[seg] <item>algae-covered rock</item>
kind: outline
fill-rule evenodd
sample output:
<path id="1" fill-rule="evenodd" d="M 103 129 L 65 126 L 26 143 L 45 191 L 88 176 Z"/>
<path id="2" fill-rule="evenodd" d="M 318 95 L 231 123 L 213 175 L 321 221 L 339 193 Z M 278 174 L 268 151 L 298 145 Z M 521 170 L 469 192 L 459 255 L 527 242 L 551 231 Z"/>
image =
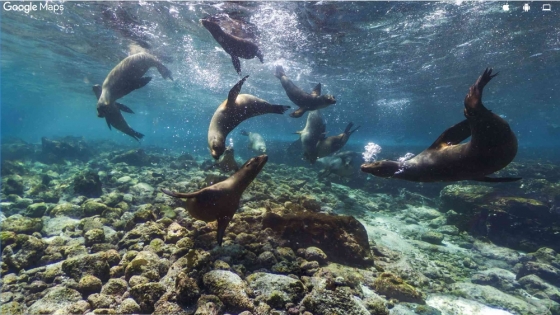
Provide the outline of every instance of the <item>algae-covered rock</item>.
<path id="1" fill-rule="evenodd" d="M 421 240 L 435 245 L 441 245 L 444 238 L 443 234 L 438 232 L 432 231 L 427 231 L 420 236 Z"/>
<path id="2" fill-rule="evenodd" d="M 41 218 L 31 218 L 25 217 L 19 214 L 15 214 L 7 218 L 1 222 L 0 229 L 3 231 L 9 231 L 14 232 L 18 234 L 30 234 L 41 231 L 43 224 Z"/>
<path id="3" fill-rule="evenodd" d="M 420 292 L 410 285 L 406 283 L 400 278 L 392 273 L 384 272 L 379 277 L 374 280 L 373 286 L 376 292 L 389 298 L 393 298 L 398 300 L 402 302 L 409 302 L 414 303 L 425 304 L 424 298 Z"/>
<path id="4" fill-rule="evenodd" d="M 313 314 L 334 314 L 357 315 L 370 315 L 370 313 L 362 301 L 355 297 L 349 292 L 343 288 L 337 288 L 336 290 L 314 289 L 310 293 L 305 296 L 301 302 L 305 309 Z"/>
<path id="5" fill-rule="evenodd" d="M 11 175 L 2 179 L 2 192 L 6 195 L 14 194 L 17 195 L 22 196 L 24 192 L 24 188 L 23 179 L 20 175 Z"/>
<path id="6" fill-rule="evenodd" d="M 204 275 L 203 280 L 205 287 L 210 293 L 219 297 L 222 302 L 233 310 L 239 311 L 248 310 L 252 310 L 254 307 L 253 303 L 249 298 L 247 293 L 248 289 L 246 284 L 239 276 L 232 272 L 221 270 L 212 270 Z"/>
<path id="7" fill-rule="evenodd" d="M 555 286 L 560 286 L 560 269 L 550 265 L 543 263 L 529 261 L 524 264 L 517 274 L 517 280 L 525 276 L 533 274 L 537 276 Z"/>
<path id="8" fill-rule="evenodd" d="M 75 193 L 81 195 L 91 198 L 99 198 L 102 194 L 102 184 L 98 174 L 92 171 L 86 171 L 74 177 L 73 185 Z"/>
<path id="9" fill-rule="evenodd" d="M 217 296 L 213 295 L 202 295 L 197 302 L 197 309 L 194 314 L 197 315 L 204 315 L 223 314 L 225 306 L 222 302 Z"/>
<path id="10" fill-rule="evenodd" d="M 2 261 L 8 265 L 11 268 L 18 270 L 24 269 L 35 265 L 39 262 L 44 252 L 48 245 L 46 244 L 40 239 L 33 236 L 19 235 L 15 244 L 9 245 L 3 248 L 2 255 Z"/>
<path id="11" fill-rule="evenodd" d="M 187 235 L 187 229 L 175 222 L 173 222 L 168 226 L 167 231 L 166 241 L 172 243 L 174 243 L 183 238 Z"/>
<path id="12" fill-rule="evenodd" d="M 130 293 L 134 300 L 138 302 L 139 305 L 142 312 L 147 313 L 152 313 L 154 310 L 154 305 L 159 299 L 166 291 L 166 289 L 161 283 L 151 283 L 141 284 L 131 288 Z"/>
<path id="13" fill-rule="evenodd" d="M 128 285 L 126 281 L 122 279 L 118 278 L 112 278 L 114 279 L 109 279 L 109 281 L 105 284 L 103 286 L 101 290 L 101 293 L 107 295 L 116 295 L 120 296 L 124 294 L 127 290 L 128 289 Z"/>
<path id="14" fill-rule="evenodd" d="M 78 283 L 78 290 L 85 296 L 87 296 L 94 293 L 98 293 L 101 289 L 102 285 L 102 283 L 100 279 L 94 276 L 87 274 L 86 275 L 82 277 Z"/>
<path id="15" fill-rule="evenodd" d="M 130 279 L 134 275 L 144 276 L 152 281 L 159 281 L 160 277 L 164 275 L 167 271 L 168 266 L 165 262 L 160 259 L 158 255 L 152 252 L 148 251 L 141 251 L 134 258 L 126 267 L 125 271 L 125 275 L 126 279 Z"/>
<path id="16" fill-rule="evenodd" d="M 35 302 L 29 306 L 28 310 L 29 314 L 51 314 L 58 310 L 63 309 L 82 299 L 81 295 L 78 291 L 59 285 L 48 290 L 45 296 Z"/>
<path id="17" fill-rule="evenodd" d="M 106 282 L 109 278 L 110 266 L 107 260 L 107 256 L 104 252 L 79 256 L 66 259 L 62 264 L 62 270 L 70 277 L 77 281 L 79 281 L 84 275 L 89 274 L 94 276 Z"/>
<path id="18" fill-rule="evenodd" d="M 529 293 L 533 295 L 538 295 L 543 296 L 555 302 L 560 303 L 560 290 L 557 288 L 549 284 L 539 277 L 535 275 L 530 275 L 522 277 L 518 280 L 519 284 Z"/>
<path id="19" fill-rule="evenodd" d="M 131 150 L 115 156 L 112 160 L 113 163 L 117 163 L 122 162 L 132 166 L 149 166 L 153 163 L 157 163 L 160 159 L 158 157 L 149 155 L 145 153 L 144 149 L 137 149 L 135 150 Z"/>
<path id="20" fill-rule="evenodd" d="M 140 243 L 149 243 L 153 239 L 158 238 L 163 239 L 166 235 L 163 225 L 150 221 L 136 225 L 131 231 L 127 232 L 124 236 L 119 242 L 119 248 L 127 248 L 130 246 Z"/>
<path id="21" fill-rule="evenodd" d="M 47 210 L 47 205 L 43 202 L 39 203 L 36 203 L 29 205 L 24 213 L 25 216 L 33 218 L 40 218 L 44 215 Z"/>
<path id="22" fill-rule="evenodd" d="M 280 309 L 284 307 L 286 303 L 298 303 L 303 297 L 307 291 L 302 282 L 293 278 L 286 276 L 259 272 L 246 277 L 249 285 L 257 295 L 257 299 L 262 299 L 269 305 L 275 308 Z"/>
<path id="23" fill-rule="evenodd" d="M 10 302 L 4 303 L 0 303 L 0 314 L 24 314 L 29 313 L 26 311 L 26 307 L 23 303 L 15 302 L 17 301 L 12 301 Z"/>
<path id="24" fill-rule="evenodd" d="M 117 312 L 123 314 L 131 314 L 140 313 L 141 310 L 139 305 L 138 304 L 134 299 L 130 298 L 125 298 L 117 308 Z"/>
<path id="25" fill-rule="evenodd" d="M 282 216 L 272 213 L 265 214 L 263 221 L 263 228 L 270 228 L 279 234 L 281 239 L 286 242 L 285 246 L 289 246 L 296 250 L 300 247 L 305 247 L 314 246 L 320 248 L 328 257 L 331 261 L 354 266 L 360 266 L 365 267 L 374 265 L 366 230 L 360 222 L 351 216 L 337 216 L 320 213 L 300 212 Z"/>
<path id="26" fill-rule="evenodd" d="M 64 216 L 76 219 L 80 219 L 83 215 L 84 214 L 83 209 L 79 206 L 69 203 L 63 203 L 57 205 L 49 211 L 51 217 Z"/>
<path id="27" fill-rule="evenodd" d="M 103 229 L 91 229 L 84 234 L 85 244 L 87 246 L 91 246 L 94 244 L 103 243 L 105 240 L 105 235 Z"/>
<path id="28" fill-rule="evenodd" d="M 182 303 L 187 304 L 187 305 L 197 300 L 200 295 L 200 290 L 195 279 L 191 278 L 186 274 L 184 272 L 180 272 L 176 279 L 175 285 L 175 289 L 177 293 L 177 300 Z"/>

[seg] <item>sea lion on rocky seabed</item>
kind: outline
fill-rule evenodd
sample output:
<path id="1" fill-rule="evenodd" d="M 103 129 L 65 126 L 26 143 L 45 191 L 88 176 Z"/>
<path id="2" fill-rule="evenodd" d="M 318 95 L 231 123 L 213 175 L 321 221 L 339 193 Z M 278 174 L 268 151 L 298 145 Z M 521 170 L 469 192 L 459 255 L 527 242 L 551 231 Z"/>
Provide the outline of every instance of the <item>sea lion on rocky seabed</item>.
<path id="1" fill-rule="evenodd" d="M 307 111 L 321 109 L 336 103 L 335 97 L 331 95 L 321 95 L 321 84 L 319 83 L 313 90 L 311 94 L 305 92 L 294 84 L 285 74 L 282 66 L 277 66 L 275 76 L 280 79 L 282 85 L 285 90 L 287 95 L 292 102 L 300 107 L 300 108 L 290 114 L 291 117 L 298 118 L 302 116 Z"/>
<path id="2" fill-rule="evenodd" d="M 223 172 L 238 171 L 239 167 L 235 159 L 234 155 L 234 151 L 233 147 L 229 146 L 230 147 L 227 147 L 220 159 L 212 165 L 205 170 L 207 170 L 213 168 L 217 168 L 221 170 Z"/>
<path id="3" fill-rule="evenodd" d="M 122 111 L 130 113 L 134 113 L 130 108 L 124 105 L 114 101 L 114 104 L 107 107 L 104 117 L 109 128 L 111 131 L 111 126 L 120 131 L 132 137 L 138 141 L 145 136 L 144 135 L 134 130 L 128 125 L 121 112 Z M 93 86 L 93 91 L 98 99 L 102 93 L 102 89 L 100 85 L 97 84 Z"/>
<path id="4" fill-rule="evenodd" d="M 256 133 L 248 132 L 244 130 L 240 132 L 242 133 L 241 134 L 249 137 L 249 141 L 248 148 L 257 153 L 262 153 L 260 154 L 266 153 L 266 145 L 264 139 L 260 134 Z"/>
<path id="5" fill-rule="evenodd" d="M 306 123 L 305 128 L 301 131 L 295 132 L 300 134 L 300 139 L 301 143 L 304 153 L 304 158 L 313 164 L 314 164 L 317 159 L 317 143 L 325 138 L 325 134 L 326 126 L 321 114 L 319 110 L 309 112 Z"/>
<path id="6" fill-rule="evenodd" d="M 218 221 L 217 242 L 221 246 L 225 230 L 239 206 L 239 202 L 242 194 L 247 187 L 255 178 L 264 166 L 268 159 L 267 155 L 262 155 L 250 159 L 234 174 L 225 180 L 192 193 L 177 193 L 162 189 L 162 192 L 170 196 L 178 198 L 187 198 L 185 207 L 192 216 L 196 219 L 207 222 Z"/>
<path id="7" fill-rule="evenodd" d="M 226 147 L 225 140 L 228 134 L 237 126 L 245 120 L 259 115 L 271 113 L 282 114 L 291 107 L 290 106 L 278 105 L 273 105 L 252 95 L 246 94 L 239 94 L 242 86 L 248 76 L 244 76 L 230 91 L 227 99 L 218 107 L 211 120 L 208 133 L 208 145 L 211 151 L 211 154 L 216 160 L 222 155 Z"/>
<path id="8" fill-rule="evenodd" d="M 342 148 L 347 142 L 352 134 L 360 128 L 360 126 L 356 127 L 355 129 L 351 131 L 353 124 L 351 121 L 347 126 L 344 132 L 336 136 L 331 136 L 326 138 L 319 141 L 317 145 L 317 154 L 318 158 L 324 157 L 336 152 Z"/>
<path id="9" fill-rule="evenodd" d="M 488 182 L 509 182 L 518 180 L 522 178 L 494 178 L 486 176 L 506 167 L 514 158 L 517 152 L 517 140 L 508 123 L 503 119 L 484 107 L 481 101 L 483 88 L 496 74 L 492 75 L 492 69 L 487 68 L 484 72 L 470 88 L 464 100 L 464 114 L 466 119 L 443 132 L 440 136 L 430 147 L 411 159 L 403 162 L 391 161 L 386 160 L 362 165 L 360 170 L 381 177 L 389 177 L 420 182 L 472 180 Z M 464 140 L 471 136 L 471 140 L 467 143 L 459 144 Z"/>
<path id="10" fill-rule="evenodd" d="M 241 67 L 239 58 L 248 59 L 252 59 L 257 56 L 263 64 L 263 55 L 258 46 L 250 40 L 239 37 L 226 33 L 214 19 L 210 18 L 201 20 L 202 25 L 206 28 L 220 45 L 231 57 L 233 65 L 238 74 L 241 74 Z"/>
<path id="11" fill-rule="evenodd" d="M 98 117 L 105 117 L 107 111 L 113 113 L 118 112 L 111 108 L 117 99 L 121 98 L 129 93 L 146 85 L 151 79 L 151 77 L 143 77 L 150 67 L 156 67 L 164 79 L 169 79 L 173 80 L 171 73 L 156 57 L 146 52 L 141 52 L 129 56 L 124 59 L 116 66 L 112 69 L 105 79 L 102 85 L 102 91 L 97 103 Z"/>

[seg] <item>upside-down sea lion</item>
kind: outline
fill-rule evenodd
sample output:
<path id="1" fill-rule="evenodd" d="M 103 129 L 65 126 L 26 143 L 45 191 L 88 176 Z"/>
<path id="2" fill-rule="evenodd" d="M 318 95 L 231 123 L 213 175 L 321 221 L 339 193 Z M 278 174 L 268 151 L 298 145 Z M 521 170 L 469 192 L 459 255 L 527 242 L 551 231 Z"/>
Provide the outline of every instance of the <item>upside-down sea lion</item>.
<path id="1" fill-rule="evenodd" d="M 151 77 L 143 77 L 150 67 L 156 67 L 164 79 L 169 79 L 173 80 L 171 73 L 156 57 L 146 52 L 141 52 L 129 56 L 124 59 L 116 66 L 112 69 L 105 79 L 102 85 L 102 92 L 97 102 L 98 117 L 105 117 L 105 111 L 112 111 L 108 107 L 113 105 L 116 100 L 128 94 L 134 90 L 145 86 L 151 79 Z"/>
<path id="2" fill-rule="evenodd" d="M 519 180 L 521 178 L 492 178 L 486 176 L 507 166 L 513 159 L 517 152 L 517 140 L 508 123 L 503 119 L 484 107 L 481 101 L 483 89 L 488 82 L 497 74 L 492 75 L 492 69 L 487 68 L 484 72 L 470 88 L 464 100 L 464 114 L 467 119 L 444 131 L 440 136 L 430 147 L 411 159 L 403 162 L 391 161 L 382 161 L 361 165 L 362 171 L 376 176 L 397 178 L 407 180 L 421 182 L 472 180 L 491 182 L 507 182 Z M 471 136 L 471 140 L 467 143 L 459 144 L 464 140 Z"/>
<path id="3" fill-rule="evenodd" d="M 249 137 L 249 141 L 248 148 L 255 152 L 256 153 L 262 153 L 260 154 L 266 153 L 266 145 L 264 139 L 260 134 L 256 133 L 248 132 L 244 130 L 241 133 L 241 134 Z"/>
<path id="4" fill-rule="evenodd" d="M 339 152 L 333 155 L 320 158 L 316 161 L 323 167 L 323 170 L 319 172 L 319 177 L 327 176 L 333 174 L 343 177 L 350 178 L 359 173 L 359 165 L 357 161 L 361 158 L 361 154 L 355 152 L 349 151 Z"/>
<path id="5" fill-rule="evenodd" d="M 134 113 L 130 108 L 124 105 L 114 101 L 114 105 L 107 106 L 104 116 L 107 124 L 110 130 L 112 125 L 116 129 L 132 137 L 138 141 L 145 136 L 144 135 L 132 129 L 128 124 L 122 115 L 121 111 L 130 113 Z M 102 89 L 100 85 L 97 84 L 93 86 L 93 91 L 98 99 L 102 93 Z"/>
<path id="6" fill-rule="evenodd" d="M 221 246 L 225 230 L 239 206 L 239 202 L 242 194 L 247 187 L 255 178 L 264 166 L 268 159 L 267 155 L 262 155 L 250 159 L 234 174 L 225 180 L 192 193 L 177 193 L 162 189 L 162 192 L 170 196 L 178 198 L 187 198 L 185 207 L 194 218 L 205 222 L 218 221 L 217 242 Z"/>
<path id="7" fill-rule="evenodd" d="M 273 105 L 261 99 L 249 94 L 239 94 L 242 86 L 248 76 L 244 76 L 230 91 L 227 99 L 218 107 L 211 120 L 208 133 L 208 145 L 211 151 L 211 154 L 216 160 L 222 155 L 225 149 L 225 140 L 228 134 L 238 125 L 245 120 L 252 117 L 269 113 L 282 114 L 291 107 L 290 106 L 278 105 Z"/>
<path id="8" fill-rule="evenodd" d="M 326 126 L 319 110 L 309 112 L 306 123 L 305 128 L 301 131 L 295 132 L 300 134 L 300 139 L 301 143 L 304 153 L 304 158 L 313 164 L 314 164 L 317 159 L 317 145 L 320 140 L 324 139 L 325 135 Z"/>
<path id="9" fill-rule="evenodd" d="M 321 140 L 317 144 L 317 154 L 318 158 L 324 157 L 329 155 L 341 149 L 347 142 L 352 134 L 360 128 L 360 126 L 356 127 L 355 129 L 351 131 L 353 124 L 351 121 L 347 126 L 344 132 L 336 136 L 331 136 Z"/>
<path id="10" fill-rule="evenodd" d="M 291 117 L 298 118 L 302 116 L 307 111 L 322 109 L 328 106 L 336 103 L 335 97 L 331 95 L 321 95 L 321 83 L 317 84 L 316 86 L 310 94 L 305 92 L 294 84 L 285 74 L 282 66 L 277 66 L 275 76 L 280 79 L 282 85 L 285 90 L 288 97 L 293 103 L 299 106 L 299 109 L 290 114 Z"/>
<path id="11" fill-rule="evenodd" d="M 257 56 L 263 64 L 263 55 L 258 46 L 250 40 L 233 35 L 225 32 L 215 20 L 211 18 L 201 20 L 202 25 L 206 28 L 220 45 L 231 57 L 233 65 L 239 75 L 241 72 L 241 67 L 239 58 L 248 59 L 252 59 Z"/>

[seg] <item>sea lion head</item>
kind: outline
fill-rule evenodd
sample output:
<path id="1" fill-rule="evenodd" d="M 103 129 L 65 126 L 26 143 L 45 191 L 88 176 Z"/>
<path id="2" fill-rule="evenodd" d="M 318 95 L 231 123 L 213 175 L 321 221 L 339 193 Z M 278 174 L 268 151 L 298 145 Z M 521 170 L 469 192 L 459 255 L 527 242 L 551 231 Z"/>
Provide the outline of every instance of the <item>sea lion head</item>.
<path id="1" fill-rule="evenodd" d="M 211 32 L 214 31 L 219 30 L 221 29 L 217 22 L 211 18 L 207 18 L 209 19 L 201 19 L 200 21 L 203 26 Z"/>
<path id="2" fill-rule="evenodd" d="M 216 160 L 218 160 L 221 155 L 225 152 L 226 148 L 224 139 L 222 137 L 215 135 L 217 136 L 214 136 L 210 143 L 210 148 L 212 157 Z"/>
<path id="3" fill-rule="evenodd" d="M 367 173 L 380 177 L 384 177 L 385 178 L 394 176 L 394 175 L 401 170 L 401 166 L 398 162 L 385 160 L 374 162 L 361 165 L 361 171 Z"/>
<path id="4" fill-rule="evenodd" d="M 268 155 L 263 155 L 255 157 L 254 157 L 248 160 L 241 168 L 243 171 L 248 172 L 255 175 L 253 176 L 255 176 L 259 173 L 266 163 L 268 159 Z"/>
<path id="5" fill-rule="evenodd" d="M 320 96 L 323 100 L 325 103 L 330 104 L 335 104 L 336 102 L 335 96 L 326 94 L 328 95 L 322 95 Z"/>

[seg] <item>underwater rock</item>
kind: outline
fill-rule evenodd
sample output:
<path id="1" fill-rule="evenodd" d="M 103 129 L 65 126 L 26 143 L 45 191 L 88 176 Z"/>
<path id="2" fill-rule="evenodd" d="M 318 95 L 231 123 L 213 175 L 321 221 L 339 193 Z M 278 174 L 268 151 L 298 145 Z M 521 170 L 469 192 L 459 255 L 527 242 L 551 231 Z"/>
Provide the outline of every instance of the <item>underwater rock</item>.
<path id="1" fill-rule="evenodd" d="M 327 261 L 327 255 L 319 248 L 312 246 L 305 249 L 304 248 L 303 255 L 307 261 L 316 261 L 320 263 L 321 264 L 325 264 Z M 299 249 L 298 252 L 299 254 Z"/>
<path id="2" fill-rule="evenodd" d="M 48 245 L 46 244 L 40 239 L 33 236 L 23 235 L 18 235 L 15 244 L 9 245 L 4 247 L 2 253 L 2 261 L 7 264 L 11 268 L 18 270 L 25 269 L 38 263 Z"/>
<path id="3" fill-rule="evenodd" d="M 166 232 L 164 230 L 164 226 L 158 223 L 151 221 L 147 221 L 149 222 L 139 224 L 131 230 L 125 234 L 119 242 L 119 248 L 128 248 L 137 244 L 142 243 L 149 243 L 152 239 L 159 238 L 163 239 L 166 235 Z"/>
<path id="4" fill-rule="evenodd" d="M 87 296 L 94 293 L 99 293 L 102 287 L 102 283 L 100 279 L 94 276 L 86 274 L 86 275 L 82 277 L 78 283 L 78 291 L 79 291 L 85 296 Z"/>
<path id="5" fill-rule="evenodd" d="M 288 246 L 295 250 L 301 247 L 316 246 L 325 252 L 330 261 L 353 266 L 369 267 L 373 265 L 373 261 L 366 230 L 361 223 L 351 216 L 337 216 L 320 213 L 302 212 L 282 216 L 272 213 L 266 213 L 263 219 L 263 228 L 270 228 L 280 235 L 281 240 L 285 242 L 284 246 Z"/>
<path id="6" fill-rule="evenodd" d="M 28 311 L 29 314 L 51 314 L 57 311 L 64 313 L 69 313 L 62 311 L 66 308 L 70 306 L 75 302 L 80 301 L 82 298 L 81 294 L 77 291 L 73 289 L 67 288 L 61 285 L 53 287 L 46 292 L 45 296 L 35 302 L 29 306 Z"/>
<path id="7" fill-rule="evenodd" d="M 52 140 L 45 137 L 42 138 L 42 148 L 41 159 L 46 163 L 53 163 L 62 164 L 66 161 L 78 160 L 86 162 L 92 158 L 93 152 L 87 144 L 83 137 L 72 137 L 68 136 L 57 140 Z"/>
<path id="8" fill-rule="evenodd" d="M 139 305 L 138 304 L 134 299 L 130 298 L 125 298 L 120 304 L 117 308 L 117 312 L 121 314 L 131 314 L 140 313 L 141 310 Z"/>
<path id="9" fill-rule="evenodd" d="M 89 200 L 84 203 L 81 206 L 83 210 L 83 213 L 85 217 L 89 217 L 102 214 L 105 211 L 109 209 L 105 204 L 93 200 Z"/>
<path id="10" fill-rule="evenodd" d="M 262 300 L 272 307 L 278 309 L 282 309 L 288 303 L 298 303 L 303 298 L 307 291 L 302 282 L 288 276 L 258 272 L 247 277 L 247 281 L 251 289 L 253 289 L 257 296 L 257 300 Z"/>
<path id="11" fill-rule="evenodd" d="M 384 272 L 376 278 L 373 284 L 373 287 L 378 294 L 385 295 L 387 298 L 396 299 L 402 302 L 408 302 L 421 304 L 425 304 L 422 294 L 409 284 L 405 283 L 402 279 L 397 276 L 393 274 L 388 272 Z"/>
<path id="12" fill-rule="evenodd" d="M 134 166 L 149 166 L 153 163 L 158 163 L 160 160 L 160 158 L 146 154 L 143 149 L 137 149 L 135 150 L 131 150 L 124 153 L 118 155 L 112 158 L 111 162 L 116 163 L 123 162 L 129 165 Z"/>
<path id="13" fill-rule="evenodd" d="M 36 154 L 37 146 L 26 142 L 21 139 L 4 139 L 3 137 L 1 148 L 2 156 L 2 160 L 23 160 L 34 159 Z M 2 165 L 2 176 L 4 176 L 4 165 Z"/>
<path id="14" fill-rule="evenodd" d="M 105 235 L 103 229 L 91 229 L 84 234 L 85 245 L 89 247 L 95 244 L 101 243 L 105 242 Z"/>
<path id="15" fill-rule="evenodd" d="M 441 245 L 444 238 L 443 234 L 438 232 L 432 231 L 427 231 L 420 236 L 421 240 L 431 244 L 437 245 Z"/>
<path id="16" fill-rule="evenodd" d="M 95 293 L 88 296 L 87 300 L 94 310 L 95 309 L 100 309 L 109 308 L 115 301 L 115 300 L 112 296 L 96 293 Z"/>
<path id="17" fill-rule="evenodd" d="M 83 217 L 83 209 L 79 206 L 75 205 L 71 203 L 62 203 L 57 205 L 49 211 L 50 216 L 53 217 L 64 216 L 76 219 Z"/>
<path id="18" fill-rule="evenodd" d="M 18 234 L 30 234 L 41 231 L 43 224 L 41 219 L 37 218 L 31 218 L 25 217 L 19 214 L 15 214 L 7 218 L 1 222 L 0 226 L 0 230 L 5 231 L 9 231 L 14 232 Z"/>
<path id="19" fill-rule="evenodd" d="M 9 176 L 2 178 L 2 192 L 6 195 L 14 194 L 17 195 L 22 196 L 24 192 L 24 185 L 23 178 L 19 175 L 9 175 Z"/>
<path id="20" fill-rule="evenodd" d="M 2 156 L 2 160 L 0 168 L 0 174 L 2 177 L 6 177 L 9 175 L 23 175 L 27 173 L 27 169 L 25 168 L 25 164 L 19 161 L 12 161 L 4 160 L 5 158 L 6 157 Z"/>
<path id="21" fill-rule="evenodd" d="M 334 314 L 357 315 L 370 315 L 370 313 L 362 301 L 358 298 L 353 296 L 348 290 L 343 287 L 340 287 L 335 290 L 317 289 L 313 289 L 312 292 L 305 296 L 301 303 L 307 311 L 309 311 L 313 314 Z"/>
<path id="22" fill-rule="evenodd" d="M 100 279 L 104 282 L 109 279 L 110 266 L 108 262 L 108 256 L 104 251 L 99 253 L 83 255 L 66 259 L 62 264 L 62 271 L 75 280 L 78 281 L 86 274 L 92 275 Z"/>
<path id="23" fill-rule="evenodd" d="M 529 293 L 540 298 L 547 298 L 556 302 L 560 304 L 560 292 L 558 288 L 551 285 L 546 282 L 542 279 L 536 275 L 530 275 L 522 277 L 518 280 L 520 285 Z"/>
<path id="24" fill-rule="evenodd" d="M 79 224 L 79 220 L 67 217 L 68 216 L 58 216 L 53 218 L 44 218 L 42 221 L 43 225 L 41 233 L 46 236 L 53 236 L 60 235 L 61 232 L 68 228 L 73 228 Z"/>
<path id="25" fill-rule="evenodd" d="M 23 213 L 26 217 L 36 218 L 40 218 L 44 215 L 47 210 L 47 205 L 43 202 L 39 202 L 41 203 L 36 203 L 29 205 Z"/>
<path id="26" fill-rule="evenodd" d="M 195 279 L 191 278 L 184 272 L 180 272 L 176 279 L 175 286 L 175 290 L 177 293 L 177 301 L 184 304 L 189 304 L 193 302 L 199 298 L 200 294 L 200 290 Z"/>
<path id="27" fill-rule="evenodd" d="M 174 302 L 170 302 L 166 300 L 163 300 L 165 296 L 162 299 L 157 302 L 156 302 L 154 311 L 151 315 L 166 315 L 170 314 L 177 315 L 189 315 L 192 314 L 186 311 L 183 308 L 176 303 Z"/>
<path id="28" fill-rule="evenodd" d="M 197 302 L 197 309 L 193 315 L 209 315 L 222 314 L 224 311 L 224 305 L 218 297 L 214 295 L 202 295 Z"/>
<path id="29" fill-rule="evenodd" d="M 149 283 L 137 285 L 131 288 L 130 294 L 138 303 L 140 307 L 141 312 L 146 313 L 150 313 L 154 312 L 154 306 L 161 296 L 166 292 L 166 288 L 161 284 L 152 282 L 153 283 Z"/>
<path id="30" fill-rule="evenodd" d="M 126 281 L 122 279 L 118 278 L 111 278 L 113 279 L 109 279 L 107 283 L 102 286 L 100 294 L 111 295 L 122 296 L 128 289 L 128 285 Z"/>
<path id="31" fill-rule="evenodd" d="M 205 288 L 211 293 L 219 297 L 221 301 L 233 311 L 237 311 L 250 310 L 254 309 L 253 303 L 249 298 L 247 292 L 249 292 L 247 285 L 239 276 L 232 272 L 221 270 L 212 270 L 204 275 L 203 280 Z"/>
<path id="32" fill-rule="evenodd" d="M 497 268 L 491 268 L 486 270 L 481 271 L 475 274 L 471 278 L 471 282 L 476 284 L 485 285 L 489 285 L 498 289 L 505 292 L 512 291 L 520 287 L 516 280 L 516 274 L 508 270 Z"/>
<path id="33" fill-rule="evenodd" d="M 92 171 L 85 171 L 75 177 L 73 183 L 75 193 L 81 195 L 85 196 L 89 198 L 99 198 L 102 194 L 102 184 L 100 180 L 99 175 Z"/>
<path id="34" fill-rule="evenodd" d="M 516 278 L 519 279 L 525 276 L 530 275 L 536 275 L 540 278 L 548 282 L 553 285 L 560 287 L 560 269 L 550 265 L 542 263 L 530 261 L 525 263 L 518 272 Z"/>
<path id="35" fill-rule="evenodd" d="M 141 251 L 135 256 L 133 260 L 129 262 L 125 269 L 125 278 L 129 280 L 132 276 L 137 275 L 145 277 L 152 281 L 159 281 L 162 276 L 166 274 L 169 267 L 170 266 L 161 259 L 160 259 L 158 255 L 152 252 L 148 251 Z"/>
<path id="36" fill-rule="evenodd" d="M 183 238 L 187 235 L 187 230 L 176 222 L 172 222 L 168 227 L 167 230 L 166 241 L 170 243 L 175 243 L 179 240 Z"/>
<path id="37" fill-rule="evenodd" d="M 519 197 L 509 197 L 493 188 L 482 186 L 474 186 L 448 185 L 441 192 L 441 210 L 448 213 L 447 223 L 457 226 L 460 231 L 467 231 L 473 235 L 486 237 L 496 244 L 526 251 L 534 251 L 543 246 L 547 246 L 560 251 L 560 214 L 552 212 L 549 206 L 538 200 Z M 447 212 L 452 208 L 453 212 Z"/>

